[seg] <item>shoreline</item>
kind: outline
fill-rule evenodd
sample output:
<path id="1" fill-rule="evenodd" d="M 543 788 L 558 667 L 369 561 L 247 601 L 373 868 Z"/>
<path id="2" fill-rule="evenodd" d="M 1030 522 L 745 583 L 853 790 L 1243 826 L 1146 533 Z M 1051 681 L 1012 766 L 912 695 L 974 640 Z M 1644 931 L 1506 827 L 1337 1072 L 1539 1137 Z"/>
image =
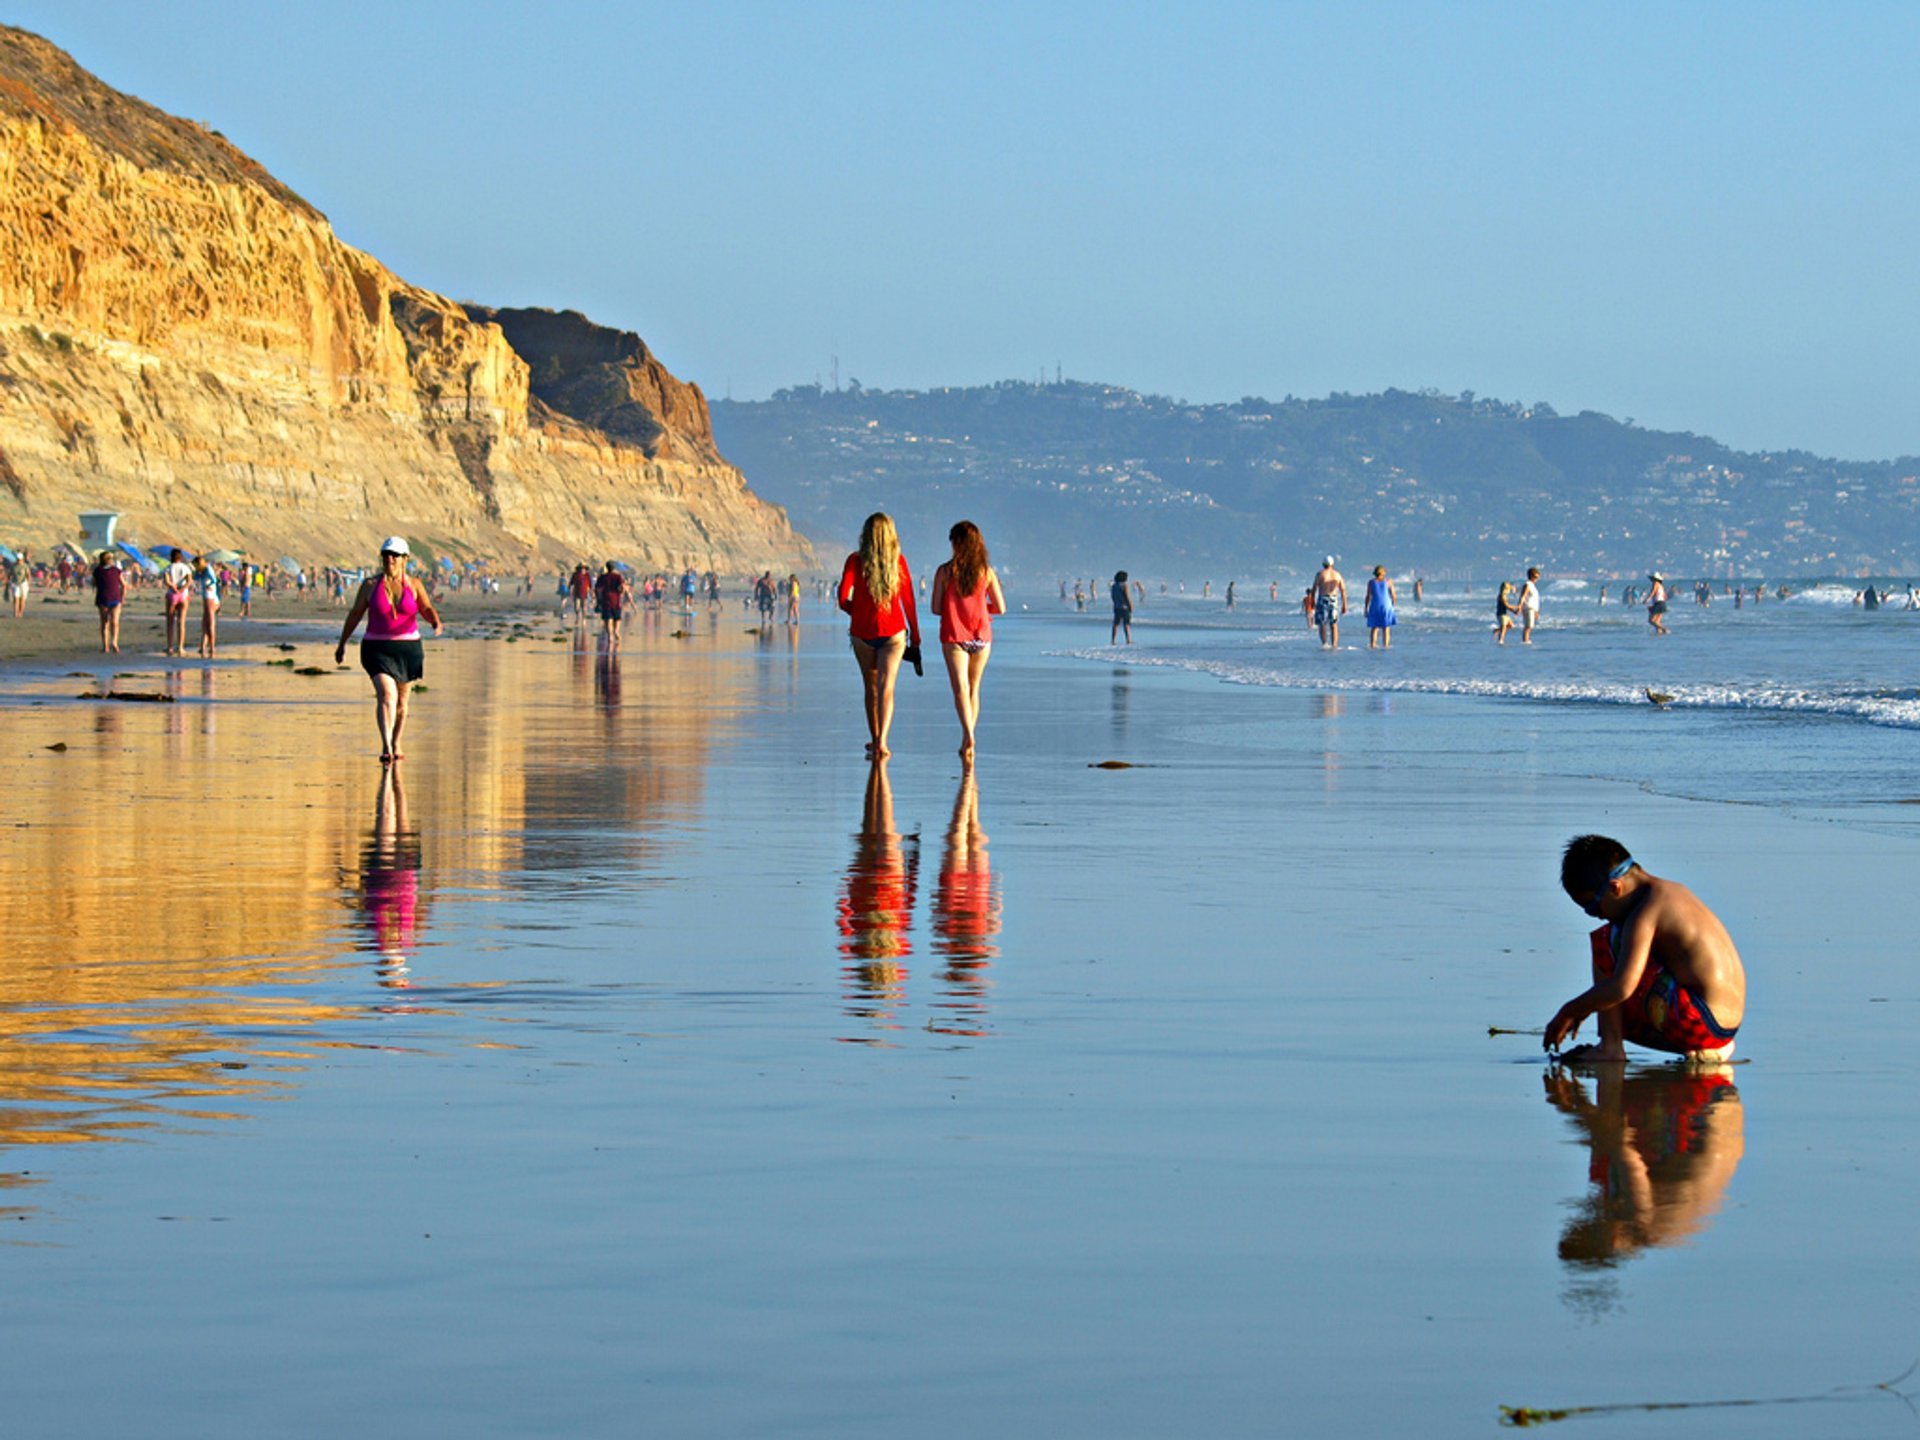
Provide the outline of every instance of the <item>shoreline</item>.
<path id="1" fill-rule="evenodd" d="M 36 592 L 29 598 L 26 617 L 15 620 L 10 613 L 0 615 L 0 674 L 20 666 L 23 662 L 104 658 L 100 647 L 97 611 L 83 591 L 66 594 Z M 335 636 L 346 611 L 330 604 L 279 599 L 269 602 L 256 599 L 252 618 L 239 618 L 237 600 L 223 603 L 218 634 L 222 651 L 288 639 L 314 643 Z M 166 627 L 157 591 L 122 607 L 120 660 L 162 657 Z M 538 595 L 472 594 L 463 591 L 444 595 L 436 602 L 450 630 L 463 620 L 525 612 L 547 612 L 549 607 Z M 188 618 L 189 646 L 197 644 L 199 621 L 198 608 L 190 604 Z"/>

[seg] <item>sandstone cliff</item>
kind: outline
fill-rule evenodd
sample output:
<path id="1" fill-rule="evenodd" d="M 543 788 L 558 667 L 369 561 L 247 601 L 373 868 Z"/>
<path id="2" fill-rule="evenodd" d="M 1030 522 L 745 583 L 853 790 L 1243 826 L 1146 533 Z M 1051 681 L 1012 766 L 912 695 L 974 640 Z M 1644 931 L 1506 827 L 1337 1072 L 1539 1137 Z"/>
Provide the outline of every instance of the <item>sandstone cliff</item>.
<path id="1" fill-rule="evenodd" d="M 78 510 L 119 510 L 122 537 L 324 561 L 364 558 L 380 536 L 398 530 L 442 553 L 550 563 L 611 555 L 645 566 L 711 565 L 724 571 L 810 563 L 810 547 L 714 448 L 704 395 L 668 373 L 637 338 L 568 313 L 468 308 L 405 282 L 336 237 L 324 217 L 217 134 L 110 89 L 39 37 L 0 26 L 0 538 L 41 548 L 75 535 Z"/>

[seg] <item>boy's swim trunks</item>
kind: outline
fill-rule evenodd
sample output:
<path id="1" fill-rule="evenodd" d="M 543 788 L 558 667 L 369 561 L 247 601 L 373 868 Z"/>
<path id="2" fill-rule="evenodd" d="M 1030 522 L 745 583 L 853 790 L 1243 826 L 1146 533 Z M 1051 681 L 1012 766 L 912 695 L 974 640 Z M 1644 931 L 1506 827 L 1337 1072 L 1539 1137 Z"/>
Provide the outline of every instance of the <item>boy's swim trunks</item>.
<path id="1" fill-rule="evenodd" d="M 1650 959 L 1635 991 L 1620 1006 L 1623 1039 L 1645 1048 L 1678 1054 L 1723 1049 L 1734 1040 L 1739 1027 L 1721 1027 L 1703 997 L 1681 983 L 1656 960 Z M 1612 925 L 1601 925 L 1590 936 L 1595 973 L 1601 977 L 1612 976 L 1615 963 L 1611 940 Z"/>

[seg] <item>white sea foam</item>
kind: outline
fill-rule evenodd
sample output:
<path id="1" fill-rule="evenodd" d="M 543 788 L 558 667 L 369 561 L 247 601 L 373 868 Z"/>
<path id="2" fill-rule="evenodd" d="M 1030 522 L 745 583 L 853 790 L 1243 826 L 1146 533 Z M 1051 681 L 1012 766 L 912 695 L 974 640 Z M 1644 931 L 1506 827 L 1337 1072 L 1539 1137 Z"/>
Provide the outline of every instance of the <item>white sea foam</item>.
<path id="1" fill-rule="evenodd" d="M 1295 673 L 1265 664 L 1215 658 L 1161 654 L 1118 647 L 1090 647 L 1046 652 L 1060 657 L 1207 674 L 1232 684 L 1326 691 L 1452 694 L 1559 704 L 1651 706 L 1645 685 L 1577 680 L 1539 680 L 1457 677 L 1345 676 Z M 1706 683 L 1664 686 L 1668 708 L 1766 711 L 1856 719 L 1883 726 L 1920 729 L 1920 690 L 1895 688 L 1846 690 L 1747 683 Z"/>

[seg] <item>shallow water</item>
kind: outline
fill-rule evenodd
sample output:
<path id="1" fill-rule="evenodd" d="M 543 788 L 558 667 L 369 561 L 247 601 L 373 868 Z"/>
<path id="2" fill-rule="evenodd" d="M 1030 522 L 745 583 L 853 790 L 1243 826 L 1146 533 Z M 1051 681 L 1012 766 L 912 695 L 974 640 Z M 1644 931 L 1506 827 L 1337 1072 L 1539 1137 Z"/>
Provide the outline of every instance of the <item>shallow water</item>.
<path id="1" fill-rule="evenodd" d="M 9 1414 L 22 1434 L 333 1434 L 350 1425 L 429 1434 L 1213 1434 L 1482 1433 L 1499 1407 L 1799 1395 L 1888 1378 L 1913 1359 L 1913 979 L 1906 893 L 1915 839 L 1901 812 L 1798 774 L 1789 804 L 1691 800 L 1587 757 L 1636 755 L 1656 722 L 1675 774 L 1715 767 L 1719 716 L 1438 693 L 1222 685 L 1210 673 L 1055 658 L 1086 631 L 1054 616 L 1007 622 L 990 671 L 980 766 L 964 779 L 942 682 L 907 679 L 891 764 L 861 764 L 852 667 L 829 620 L 764 640 L 730 615 L 684 642 L 644 629 L 615 666 L 546 639 L 435 644 L 399 784 L 381 784 L 360 676 L 297 677 L 243 659 L 122 684 L 179 691 L 175 706 L 84 704 L 64 676 L 9 678 L 0 729 L 14 758 L 0 1039 Z M 1552 886 L 1557 843 L 1595 826 L 1619 832 L 1654 870 L 1680 875 L 1727 914 L 1753 973 L 1753 1008 L 1728 1085 L 1645 1071 L 1621 1086 L 1543 1073 L 1536 1040 L 1486 1030 L 1539 1025 L 1578 984 L 1586 922 Z M 1911 1414 L 1883 1395 L 1738 1413 L 1743 1434 L 1908 1433 Z M 1640 1436 L 1700 1432 L 1698 1412 L 1581 1421 Z"/>

